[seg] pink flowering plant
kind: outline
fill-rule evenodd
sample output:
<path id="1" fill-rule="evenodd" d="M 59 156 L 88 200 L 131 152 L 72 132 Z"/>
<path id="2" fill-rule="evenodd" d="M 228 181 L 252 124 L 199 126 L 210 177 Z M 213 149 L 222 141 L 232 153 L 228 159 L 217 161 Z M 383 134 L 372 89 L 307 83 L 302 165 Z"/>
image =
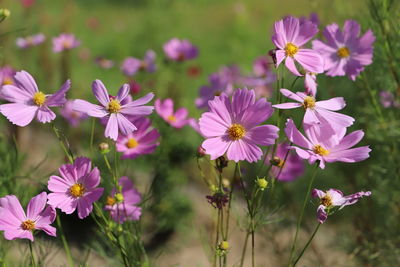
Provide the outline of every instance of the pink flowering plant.
<path id="1" fill-rule="evenodd" d="M 138 18 L 134 26 L 123 10 L 118 9 L 117 20 L 110 24 L 105 19 L 114 13 L 119 4 L 101 3 L 107 7 L 107 16 L 96 17 L 97 8 L 85 14 L 83 22 L 79 16 L 84 7 L 72 1 L 66 5 L 62 21 L 47 11 L 40 16 L 40 34 L 5 32 L 12 42 L 5 42 L 0 53 L 4 61 L 0 71 L 0 266 L 11 266 L 151 266 L 289 266 L 399 266 L 398 214 L 400 130 L 399 125 L 400 81 L 398 23 L 395 0 L 369 0 L 370 17 L 359 20 L 345 16 L 343 26 L 318 12 L 298 17 L 275 15 L 268 25 L 256 15 L 253 1 L 235 4 L 227 21 L 223 13 L 213 14 L 223 4 L 209 3 L 201 23 L 205 33 L 196 30 L 193 15 L 205 7 L 203 3 L 175 3 L 176 10 L 164 5 L 160 10 L 143 6 L 131 13 L 129 5 L 124 6 L 130 18 Z M 35 0 L 28 8 L 15 10 L 16 20 L 4 9 L 0 9 L 0 23 L 10 20 L 28 30 L 21 22 L 37 16 Z M 250 18 L 259 23 L 235 36 L 231 35 L 248 24 Z M 253 37 L 257 29 L 263 32 L 260 51 Z M 76 16 L 79 28 L 68 21 Z M 197 9 L 187 13 L 180 10 L 184 7 Z M 355 249 L 346 252 L 342 243 Z M 49 18 L 55 23 L 51 28 L 46 24 Z M 44 0 L 44 12 L 51 0 Z"/>

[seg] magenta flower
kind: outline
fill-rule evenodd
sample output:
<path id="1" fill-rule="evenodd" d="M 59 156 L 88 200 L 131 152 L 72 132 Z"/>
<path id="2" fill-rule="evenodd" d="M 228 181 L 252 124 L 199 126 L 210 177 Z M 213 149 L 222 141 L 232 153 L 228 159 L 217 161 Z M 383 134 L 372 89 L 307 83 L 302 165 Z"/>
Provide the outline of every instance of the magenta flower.
<path id="1" fill-rule="evenodd" d="M 107 201 L 106 203 L 105 210 L 109 211 L 111 216 L 113 220 L 121 224 L 127 220 L 134 221 L 139 221 L 141 214 L 141 207 L 138 207 L 138 205 L 141 201 L 141 195 L 136 189 L 131 181 L 128 177 L 124 176 L 119 179 L 119 184 L 122 188 L 121 193 L 117 192 L 116 188 L 113 188 L 111 195 L 107 197 Z"/>
<path id="2" fill-rule="evenodd" d="M 306 124 L 313 125 L 321 124 L 322 125 L 327 124 L 331 125 L 334 129 L 338 129 L 352 125 L 354 121 L 352 117 L 342 114 L 334 112 L 335 111 L 343 109 L 346 105 L 343 97 L 337 97 L 327 100 L 321 101 L 317 101 L 313 95 L 307 95 L 301 92 L 294 93 L 286 89 L 281 89 L 280 92 L 286 97 L 294 100 L 300 103 L 294 103 L 292 102 L 274 105 L 273 106 L 274 108 L 283 109 L 290 109 L 302 107 L 305 111 L 303 122 Z"/>
<path id="3" fill-rule="evenodd" d="M 58 53 L 63 51 L 70 50 L 79 46 L 80 44 L 80 42 L 73 34 L 63 33 L 58 36 L 53 38 L 53 52 Z"/>
<path id="4" fill-rule="evenodd" d="M 20 37 L 16 39 L 16 44 L 19 48 L 24 49 L 31 48 L 29 47 L 37 46 L 41 44 L 45 41 L 46 38 L 45 38 L 44 34 L 40 33 L 37 34 L 25 37 L 24 38 Z"/>
<path id="5" fill-rule="evenodd" d="M 122 152 L 123 154 L 121 158 L 124 159 L 132 159 L 136 158 L 141 155 L 150 154 L 154 152 L 156 148 L 159 144 L 158 139 L 160 135 L 157 130 L 151 127 L 151 121 L 147 118 L 141 117 L 134 122 L 138 130 L 125 136 L 120 135 L 117 140 L 116 147 L 118 152 Z"/>
<path id="6" fill-rule="evenodd" d="M 153 110 L 154 106 L 143 106 L 151 101 L 155 94 L 150 93 L 143 97 L 131 102 L 124 104 L 125 99 L 129 96 L 129 91 L 130 89 L 128 84 L 124 84 L 120 89 L 116 97 L 110 97 L 107 90 L 104 85 L 100 80 L 95 80 L 92 85 L 92 89 L 93 93 L 101 105 L 96 105 L 84 100 L 79 99 L 74 101 L 74 110 L 85 113 L 89 116 L 108 119 L 105 131 L 105 136 L 110 138 L 116 141 L 120 132 L 124 135 L 128 135 L 137 129 L 134 124 L 128 120 L 126 116 L 142 116 L 151 114 Z"/>
<path id="7" fill-rule="evenodd" d="M 285 65 L 292 73 L 298 76 L 302 76 L 297 69 L 295 62 L 296 61 L 305 69 L 315 73 L 322 73 L 324 65 L 322 57 L 320 56 L 318 52 L 311 49 L 302 48 L 302 46 L 315 36 L 318 31 L 318 29 L 316 25 L 310 21 L 300 24 L 299 19 L 289 16 L 275 23 L 274 30 L 274 34 L 272 38 L 273 43 L 277 46 L 276 54 L 276 66 L 278 67 L 285 58 Z"/>
<path id="8" fill-rule="evenodd" d="M 165 54 L 170 60 L 177 61 L 183 61 L 193 59 L 197 57 L 198 55 L 198 51 L 197 47 L 192 44 L 187 40 L 181 40 L 177 38 L 173 38 L 166 43 L 164 44 L 163 49 Z"/>
<path id="9" fill-rule="evenodd" d="M 323 127 L 304 125 L 306 137 L 298 130 L 291 119 L 288 119 L 285 130 L 286 135 L 291 142 L 298 146 L 293 146 L 290 148 L 295 150 L 299 157 L 307 160 L 311 164 L 318 160 L 321 169 L 325 169 L 325 162 L 347 162 L 349 163 L 362 161 L 369 157 L 369 152 L 372 150 L 367 146 L 352 148 L 355 145 L 360 142 L 364 135 L 364 131 L 360 130 L 355 131 L 345 136 L 346 128 L 343 128 L 332 134 L 330 130 L 327 130 Z"/>
<path id="10" fill-rule="evenodd" d="M 16 73 L 16 71 L 11 67 L 9 66 L 5 66 L 0 68 L 0 89 L 1 91 L 1 87 L 5 85 L 14 85 L 15 83 L 14 77 Z M 0 96 L 1 98 L 1 94 Z"/>
<path id="11" fill-rule="evenodd" d="M 375 37 L 370 29 L 360 38 L 360 25 L 355 21 L 351 20 L 347 20 L 344 25 L 343 32 L 339 29 L 339 26 L 335 23 L 327 26 L 323 33 L 327 41 L 326 43 L 319 40 L 315 40 L 312 42 L 313 48 L 323 56 L 325 63 L 324 69 L 327 71 L 326 75 L 331 76 L 342 76 L 347 75 L 350 79 L 355 80 L 358 75 L 364 70 L 364 67 L 372 63 L 373 51 L 373 45 Z"/>
<path id="12" fill-rule="evenodd" d="M 100 172 L 96 166 L 92 171 L 92 167 L 90 159 L 83 157 L 78 157 L 73 164 L 64 164 L 59 169 L 60 176 L 51 176 L 48 182 L 48 189 L 52 192 L 48 196 L 48 204 L 55 208 L 59 208 L 63 212 L 67 214 L 71 214 L 76 210 L 78 210 L 78 215 L 80 219 L 87 217 L 91 212 L 93 208 L 92 204 L 100 198 L 104 189 L 97 186 L 100 184 Z"/>
<path id="13" fill-rule="evenodd" d="M 190 122 L 188 118 L 187 119 L 188 113 L 187 109 L 182 107 L 178 109 L 174 113 L 174 104 L 172 99 L 168 98 L 163 101 L 159 99 L 158 98 L 155 102 L 155 109 L 158 115 L 174 128 L 181 128 Z"/>
<path id="14" fill-rule="evenodd" d="M 264 99 L 255 100 L 255 94 L 254 90 L 238 89 L 234 92 L 231 102 L 225 93 L 220 96 L 216 96 L 213 101 L 209 101 L 210 111 L 202 114 L 199 123 L 202 134 L 206 139 L 202 144 L 203 147 L 213 160 L 227 153 L 227 158 L 236 162 L 243 160 L 250 162 L 258 161 L 262 155 L 262 151 L 257 145 L 267 146 L 273 144 L 278 135 L 278 127 L 271 125 L 265 125 L 257 126 L 272 115 L 273 111 L 271 104 Z"/>
<path id="15" fill-rule="evenodd" d="M 150 50 L 146 51 L 145 56 L 143 60 L 137 59 L 138 58 L 129 57 L 124 60 L 122 64 L 121 69 L 124 74 L 128 76 L 131 76 L 135 74 L 140 70 L 148 72 L 153 72 L 157 69 L 156 68 L 155 62 L 156 54 L 153 50 Z"/>
<path id="16" fill-rule="evenodd" d="M 0 198 L 0 230 L 4 232 L 4 236 L 6 240 L 23 239 L 28 239 L 33 242 L 34 241 L 33 232 L 35 230 L 43 230 L 47 235 L 56 236 L 56 228 L 50 225 L 56 219 L 56 212 L 52 207 L 46 206 L 47 198 L 46 192 L 42 192 L 30 200 L 27 207 L 27 214 L 23 209 L 17 197 L 13 195 L 10 195 Z"/>
<path id="17" fill-rule="evenodd" d="M 278 144 L 275 156 L 271 160 L 271 154 L 266 159 L 265 164 L 272 164 L 271 173 L 277 180 L 285 182 L 289 182 L 294 180 L 298 178 L 303 175 L 305 166 L 304 165 L 304 161 L 297 154 L 290 151 L 290 146 L 286 143 Z M 284 159 L 287 154 L 286 160 Z"/>
<path id="18" fill-rule="evenodd" d="M 347 196 L 343 196 L 343 194 L 340 190 L 334 189 L 330 189 L 325 192 L 317 189 L 313 189 L 312 193 L 312 197 L 320 199 L 320 204 L 317 209 L 317 218 L 320 224 L 325 222 L 328 216 L 334 213 L 335 211 L 331 210 L 335 207 L 339 207 L 338 211 L 339 210 L 346 206 L 354 204 L 361 198 L 365 196 L 371 196 L 371 191 L 363 192 L 363 191 Z"/>
<path id="19" fill-rule="evenodd" d="M 13 103 L 4 104 L 0 105 L 0 111 L 12 123 L 22 127 L 28 125 L 33 120 L 34 116 L 39 122 L 44 123 L 50 122 L 56 118 L 56 114 L 49 108 L 52 107 L 61 106 L 66 102 L 65 95 L 69 89 L 71 84 L 68 79 L 55 94 L 47 95 L 40 91 L 39 91 L 36 83 L 33 77 L 25 71 L 19 71 L 14 77 L 16 84 L 14 85 L 3 85 L 1 92 L 1 98 Z"/>
<path id="20" fill-rule="evenodd" d="M 88 116 L 88 115 L 82 112 L 76 111 L 73 109 L 74 105 L 74 101 L 72 100 L 68 100 L 64 105 L 60 112 L 60 115 L 66 119 L 72 127 L 76 127 L 79 125 L 81 121 L 85 120 Z"/>

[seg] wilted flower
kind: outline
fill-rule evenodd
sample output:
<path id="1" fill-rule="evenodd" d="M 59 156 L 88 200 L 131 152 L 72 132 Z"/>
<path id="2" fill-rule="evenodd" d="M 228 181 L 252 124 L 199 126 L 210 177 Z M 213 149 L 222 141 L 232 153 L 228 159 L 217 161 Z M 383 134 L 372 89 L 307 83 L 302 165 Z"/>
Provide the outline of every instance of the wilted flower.
<path id="1" fill-rule="evenodd" d="M 139 71 L 154 72 L 156 69 L 155 63 L 156 53 L 152 50 L 147 50 L 145 54 L 145 56 L 143 60 L 137 59 L 138 58 L 129 57 L 124 60 L 121 66 L 121 69 L 124 74 L 128 76 L 131 76 L 135 74 Z"/>
<path id="2" fill-rule="evenodd" d="M 116 188 L 112 188 L 111 195 L 107 197 L 107 201 L 106 203 L 105 210 L 109 211 L 111 216 L 113 220 L 121 224 L 128 220 L 132 221 L 136 221 L 140 219 L 141 213 L 141 207 L 138 207 L 138 205 L 141 201 L 141 195 L 136 189 L 131 181 L 128 177 L 125 176 L 120 178 L 118 184 L 122 188 L 119 193 Z"/>
<path id="3" fill-rule="evenodd" d="M 238 89 L 234 92 L 231 102 L 225 93 L 220 96 L 216 96 L 213 101 L 209 101 L 210 111 L 202 114 L 199 123 L 201 132 L 206 139 L 203 143 L 202 146 L 213 160 L 227 153 L 227 158 L 236 162 L 243 160 L 250 162 L 258 161 L 262 155 L 262 150 L 256 145 L 261 145 L 265 146 L 273 144 L 278 135 L 279 130 L 276 126 L 270 125 L 257 126 L 272 115 L 273 111 L 271 104 L 264 99 L 255 100 L 255 94 L 254 90 Z"/>
<path id="4" fill-rule="evenodd" d="M 40 33 L 37 34 L 25 37 L 24 38 L 22 37 L 17 38 L 16 43 L 17 46 L 22 49 L 26 49 L 31 47 L 36 46 L 44 42 L 46 38 L 45 38 L 44 34 Z"/>
<path id="5" fill-rule="evenodd" d="M 163 49 L 165 54 L 170 60 L 177 61 L 184 61 L 196 58 L 198 55 L 198 51 L 197 47 L 192 44 L 187 40 L 181 40 L 177 38 L 173 38 L 166 43 L 164 44 Z"/>
<path id="6" fill-rule="evenodd" d="M 290 146 L 286 143 L 282 143 L 277 145 L 276 153 L 272 159 L 270 154 L 266 159 L 265 164 L 272 164 L 271 173 L 277 180 L 287 182 L 292 181 L 296 179 L 301 176 L 304 172 L 304 161 L 297 154 L 290 151 Z"/>
<path id="7" fill-rule="evenodd" d="M 313 48 L 323 56 L 325 63 L 324 70 L 327 71 L 326 75 L 331 76 L 342 76 L 347 75 L 350 79 L 355 80 L 358 75 L 364 70 L 364 67 L 372 63 L 373 51 L 373 45 L 375 37 L 370 29 L 360 38 L 360 26 L 356 21 L 348 20 L 344 23 L 343 33 L 337 24 L 331 24 L 326 27 L 323 33 L 327 41 L 326 43 L 319 40 L 315 40 L 312 42 Z"/>
<path id="8" fill-rule="evenodd" d="M 274 30 L 274 34 L 272 37 L 272 42 L 279 48 L 275 51 L 276 63 L 277 68 L 284 59 L 286 67 L 294 74 L 298 76 L 302 76 L 297 69 L 295 62 L 296 61 L 305 69 L 311 72 L 318 73 L 322 73 L 324 65 L 323 60 L 319 53 L 311 49 L 302 48 L 303 45 L 313 38 L 318 31 L 317 25 L 309 21 L 300 24 L 299 19 L 289 16 L 275 23 Z"/>
<path id="9" fill-rule="evenodd" d="M 53 51 L 56 53 L 75 48 L 79 46 L 80 44 L 80 42 L 73 34 L 63 33 L 58 36 L 53 38 Z"/>
<path id="10" fill-rule="evenodd" d="M 74 110 L 82 112 L 92 117 L 105 118 L 107 119 L 107 123 L 105 131 L 105 136 L 110 138 L 116 141 L 120 131 L 123 135 L 127 135 L 136 130 L 136 126 L 130 122 L 126 116 L 142 116 L 151 114 L 153 110 L 154 106 L 143 106 L 151 101 L 155 94 L 150 93 L 143 97 L 131 102 L 124 104 L 124 100 L 129 96 L 129 85 L 125 84 L 121 87 L 116 97 L 110 98 L 108 92 L 103 83 L 99 80 L 95 80 L 92 85 L 92 89 L 93 93 L 101 105 L 96 105 L 80 99 L 74 101 Z"/>
<path id="11" fill-rule="evenodd" d="M 215 208 L 222 209 L 229 201 L 228 189 L 224 188 L 223 191 L 217 189 L 212 195 L 207 195 L 206 198 L 209 203 Z"/>
<path id="12" fill-rule="evenodd" d="M 158 139 L 160 135 L 157 130 L 151 127 L 151 121 L 147 118 L 142 117 L 134 121 L 134 123 L 137 128 L 135 132 L 131 133 L 126 136 L 120 135 L 117 140 L 116 147 L 118 152 L 122 152 L 123 154 L 121 158 L 124 159 L 133 159 L 141 155 L 150 154 L 154 152 L 156 148 L 159 144 Z"/>
<path id="13" fill-rule="evenodd" d="M 69 122 L 72 127 L 77 127 L 80 123 L 81 121 L 85 120 L 88 116 L 87 114 L 77 111 L 73 109 L 74 104 L 73 100 L 68 100 L 61 109 L 60 114 L 62 116 Z"/>
<path id="14" fill-rule="evenodd" d="M 4 85 L 1 90 L 0 94 L 2 99 L 6 100 L 13 103 L 4 104 L 0 105 L 0 111 L 12 123 L 22 127 L 27 125 L 32 121 L 35 116 L 39 122 L 46 123 L 55 119 L 56 115 L 49 107 L 61 106 L 66 102 L 65 95 L 70 87 L 70 82 L 68 79 L 55 94 L 47 95 L 38 90 L 37 84 L 31 75 L 25 71 L 19 71 L 14 77 L 15 81 L 15 85 Z"/>
<path id="15" fill-rule="evenodd" d="M 56 212 L 52 207 L 46 206 L 47 198 L 46 192 L 43 192 L 32 198 L 28 204 L 27 209 L 27 213 L 24 211 L 17 197 L 13 195 L 10 195 L 0 198 L 0 230 L 4 232 L 4 236 L 6 240 L 21 239 L 28 239 L 34 242 L 33 231 L 36 230 L 43 230 L 47 235 L 56 236 L 56 228 L 50 225 L 56 219 Z"/>
<path id="16" fill-rule="evenodd" d="M 350 163 L 362 161 L 369 157 L 369 152 L 372 150 L 367 146 L 352 148 L 355 145 L 363 138 L 364 132 L 360 130 L 355 131 L 345 136 L 346 128 L 343 128 L 334 133 L 332 133 L 317 126 L 311 126 L 303 125 L 304 127 L 307 138 L 298 130 L 291 119 L 288 119 L 285 130 L 286 135 L 291 142 L 298 146 L 293 146 L 290 148 L 295 150 L 299 157 L 307 160 L 311 165 L 318 160 L 321 169 L 325 169 L 325 162 L 335 162 L 337 161 Z"/>
<path id="17" fill-rule="evenodd" d="M 174 104 L 172 99 L 168 98 L 163 101 L 159 99 L 158 98 L 155 102 L 155 107 L 157 114 L 161 117 L 169 124 L 173 127 L 176 128 L 181 128 L 187 124 L 189 123 L 189 119 L 187 117 L 188 113 L 187 109 L 182 107 L 178 109 L 174 112 Z"/>
<path id="18" fill-rule="evenodd" d="M 59 169 L 60 176 L 52 175 L 48 182 L 48 189 L 52 192 L 48 196 L 48 204 L 55 208 L 58 208 L 67 214 L 71 214 L 76 210 L 78 210 L 78 215 L 80 219 L 87 217 L 91 212 L 93 208 L 92 204 L 100 198 L 104 189 L 97 186 L 100 184 L 100 172 L 96 166 L 93 170 L 90 159 L 83 157 L 77 157 L 73 164 L 64 164 Z"/>
<path id="19" fill-rule="evenodd" d="M 354 204 L 361 198 L 364 196 L 371 196 L 371 191 L 363 192 L 363 191 L 347 196 L 343 196 L 342 192 L 336 189 L 330 189 L 325 192 L 317 189 L 313 189 L 312 193 L 312 197 L 320 199 L 320 204 L 317 209 L 317 218 L 320 224 L 324 223 L 327 218 L 331 213 L 334 207 L 339 207 L 339 210 L 346 206 Z"/>
<path id="20" fill-rule="evenodd" d="M 335 111 L 340 110 L 344 108 L 346 104 L 343 97 L 337 97 L 322 101 L 317 101 L 313 95 L 306 95 L 305 93 L 299 92 L 294 93 L 286 89 L 281 89 L 280 92 L 286 97 L 294 100 L 300 103 L 294 103 L 292 102 L 274 105 L 273 106 L 274 108 L 283 109 L 290 109 L 302 107 L 305 111 L 303 122 L 310 125 L 323 125 L 330 124 L 334 129 L 338 129 L 352 125 L 354 121 L 352 117 L 342 114 L 334 112 Z"/>

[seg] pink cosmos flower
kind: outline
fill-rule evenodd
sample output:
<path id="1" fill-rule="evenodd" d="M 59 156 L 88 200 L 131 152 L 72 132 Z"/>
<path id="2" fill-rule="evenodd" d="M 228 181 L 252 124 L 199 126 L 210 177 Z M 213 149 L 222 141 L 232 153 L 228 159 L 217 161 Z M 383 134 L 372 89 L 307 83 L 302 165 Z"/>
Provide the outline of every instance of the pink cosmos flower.
<path id="1" fill-rule="evenodd" d="M 271 105 L 265 98 L 260 99 L 256 101 L 254 90 L 238 89 L 234 92 L 231 102 L 225 93 L 220 96 L 216 96 L 213 101 L 209 101 L 210 111 L 202 114 L 199 123 L 202 134 L 206 139 L 202 144 L 203 147 L 213 160 L 227 153 L 227 158 L 236 162 L 243 160 L 250 162 L 254 162 L 260 159 L 262 155 L 262 151 L 257 145 L 267 146 L 273 144 L 275 139 L 278 138 L 278 127 L 271 125 L 259 125 L 271 116 L 273 112 Z"/>
<path id="2" fill-rule="evenodd" d="M 324 69 L 327 71 L 326 75 L 331 76 L 342 76 L 347 75 L 350 79 L 355 80 L 359 73 L 364 70 L 364 67 L 372 63 L 373 51 L 373 45 L 375 37 L 370 29 L 360 38 L 360 25 L 355 21 L 351 20 L 347 20 L 344 25 L 343 32 L 339 29 L 339 26 L 335 23 L 327 26 L 323 33 L 327 41 L 326 43 L 319 40 L 312 41 L 313 49 L 317 51 L 323 56 L 325 63 Z"/>
<path id="3" fill-rule="evenodd" d="M 42 192 L 31 199 L 27 207 L 27 214 L 23 209 L 17 197 L 13 195 L 10 195 L 0 198 L 0 230 L 4 232 L 4 236 L 6 240 L 23 239 L 28 239 L 33 242 L 34 241 L 33 232 L 35 230 L 43 230 L 47 235 L 56 236 L 56 228 L 50 225 L 56 219 L 56 212 L 52 207 L 48 206 L 46 208 L 47 196 L 46 192 Z"/>
<path id="4" fill-rule="evenodd" d="M 158 139 L 160 135 L 157 130 L 151 127 L 151 121 L 147 118 L 141 117 L 134 122 L 138 130 L 125 136 L 120 135 L 117 140 L 116 147 L 118 152 L 122 152 L 123 154 L 121 158 L 124 159 L 132 159 L 136 158 L 141 155 L 153 153 L 159 144 Z"/>
<path id="5" fill-rule="evenodd" d="M 104 189 L 97 186 L 100 184 L 100 172 L 96 166 L 92 171 L 92 167 L 90 159 L 83 157 L 78 157 L 73 164 L 64 164 L 59 169 L 60 176 L 52 175 L 48 182 L 48 189 L 52 192 L 48 196 L 48 204 L 55 208 L 58 208 L 67 214 L 71 214 L 76 210 L 78 210 L 78 215 L 80 219 L 87 217 L 91 212 L 93 208 L 92 204 L 100 198 Z"/>
<path id="6" fill-rule="evenodd" d="M 114 61 L 111 60 L 104 57 L 98 56 L 100 57 L 96 57 L 94 63 L 95 61 L 95 64 L 104 69 L 111 69 L 114 65 Z"/>
<path id="7" fill-rule="evenodd" d="M 271 67 L 272 65 L 273 67 L 273 62 L 271 61 L 269 56 L 261 56 L 257 58 L 256 58 L 253 63 L 253 70 L 254 74 L 258 77 L 271 77 L 271 76 L 275 77 L 274 80 L 276 79 L 276 76 L 274 72 L 272 72 Z"/>
<path id="8" fill-rule="evenodd" d="M 1 91 L 1 87 L 5 85 L 14 85 L 15 83 L 14 77 L 16 72 L 12 67 L 8 66 L 4 66 L 0 68 L 0 89 Z"/>
<path id="9" fill-rule="evenodd" d="M 274 34 L 272 38 L 273 43 L 277 46 L 277 50 L 275 52 L 276 60 L 277 60 L 276 64 L 277 68 L 285 58 L 285 65 L 292 73 L 298 76 L 302 76 L 297 69 L 295 62 L 296 61 L 305 69 L 315 73 L 322 73 L 324 65 L 323 59 L 318 52 L 311 49 L 302 48 L 302 46 L 315 36 L 318 31 L 318 29 L 316 25 L 310 21 L 300 24 L 299 19 L 289 16 L 275 23 L 274 28 Z"/>
<path id="10" fill-rule="evenodd" d="M 272 164 L 271 173 L 277 180 L 285 182 L 289 182 L 294 180 L 298 178 L 303 175 L 305 166 L 304 165 L 304 161 L 297 154 L 290 151 L 290 146 L 286 143 L 278 144 L 275 156 L 271 160 L 271 154 L 268 155 L 266 159 L 265 164 Z M 286 160 L 284 159 L 287 154 Z"/>
<path id="11" fill-rule="evenodd" d="M 153 72 L 157 69 L 156 68 L 155 62 L 156 54 L 153 50 L 147 50 L 145 54 L 145 56 L 143 60 L 137 59 L 138 58 L 129 57 L 124 60 L 122 64 L 121 69 L 124 74 L 128 76 L 131 76 L 135 74 L 140 70 L 148 72 Z"/>
<path id="12" fill-rule="evenodd" d="M 317 189 L 313 189 L 312 193 L 312 197 L 320 199 L 320 204 L 317 209 L 317 217 L 318 221 L 322 224 L 326 221 L 327 217 L 333 213 L 332 209 L 335 207 L 339 207 L 338 211 L 339 210 L 346 206 L 354 204 L 361 198 L 365 196 L 371 196 L 371 191 L 364 192 L 362 191 L 348 196 L 344 196 L 342 192 L 336 189 L 330 189 L 325 192 Z"/>
<path id="13" fill-rule="evenodd" d="M 172 99 L 168 98 L 163 101 L 159 99 L 158 98 L 155 102 L 155 107 L 157 114 L 173 127 L 176 128 L 181 128 L 187 124 L 189 122 L 187 117 L 188 113 L 187 109 L 182 107 L 178 109 L 174 113 L 174 104 Z"/>
<path id="14" fill-rule="evenodd" d="M 132 221 L 136 221 L 140 219 L 141 213 L 141 207 L 136 206 L 141 202 L 141 195 L 136 189 L 131 181 L 128 177 L 124 176 L 119 179 L 119 184 L 122 188 L 121 193 L 118 193 L 114 187 L 110 196 L 107 197 L 107 202 L 105 208 L 105 210 L 109 211 L 111 216 L 113 220 L 121 224 L 128 220 Z"/>
<path id="15" fill-rule="evenodd" d="M 40 91 L 39 91 L 36 83 L 33 77 L 27 71 L 19 71 L 14 77 L 15 81 L 15 85 L 3 85 L 1 92 L 1 98 L 13 103 L 4 104 L 0 105 L 0 111 L 12 123 L 22 127 L 28 125 L 33 120 L 34 116 L 39 122 L 44 123 L 50 122 L 56 118 L 56 114 L 49 108 L 52 107 L 61 106 L 66 102 L 65 95 L 70 87 L 70 80 L 67 80 L 55 94 L 47 95 Z"/>
<path id="16" fill-rule="evenodd" d="M 81 121 L 85 120 L 88 116 L 87 114 L 77 111 L 76 111 L 73 109 L 74 105 L 74 101 L 72 100 L 68 100 L 64 105 L 60 112 L 60 115 L 66 119 L 72 127 L 77 127 L 80 123 Z"/>
<path id="17" fill-rule="evenodd" d="M 22 37 L 17 38 L 16 43 L 17 46 L 22 49 L 26 49 L 35 46 L 37 46 L 45 41 L 46 38 L 45 38 L 44 34 L 40 33 L 33 35 L 22 38 Z"/>
<path id="18" fill-rule="evenodd" d="M 181 40 L 177 38 L 173 38 L 166 43 L 164 44 L 163 49 L 165 54 L 170 60 L 177 61 L 183 61 L 193 59 L 197 57 L 198 55 L 198 51 L 197 47 L 192 44 L 187 40 Z"/>
<path id="19" fill-rule="evenodd" d="M 362 161 L 369 157 L 369 152 L 372 150 L 367 146 L 352 148 L 355 145 L 360 142 L 365 133 L 361 130 L 355 131 L 345 136 L 346 128 L 343 128 L 332 134 L 328 129 L 328 131 L 323 127 L 304 125 L 306 137 L 298 130 L 291 119 L 288 119 L 285 130 L 286 135 L 291 142 L 298 146 L 293 146 L 290 148 L 295 150 L 299 157 L 307 160 L 311 164 L 318 160 L 321 169 L 325 169 L 325 162 L 347 162 L 349 163 Z"/>
<path id="20" fill-rule="evenodd" d="M 53 38 L 53 52 L 58 53 L 66 50 L 70 50 L 79 46 L 80 44 L 80 42 L 73 34 L 63 33 L 58 36 Z"/>
<path id="21" fill-rule="evenodd" d="M 380 92 L 379 93 L 380 101 L 381 105 L 385 108 L 393 107 L 398 108 L 400 108 L 400 101 L 396 100 L 396 99 L 392 92 L 388 91 L 382 91 Z"/>
<path id="22" fill-rule="evenodd" d="M 107 90 L 104 85 L 100 80 L 95 80 L 92 85 L 92 89 L 93 93 L 101 105 L 96 105 L 80 99 L 74 101 L 74 110 L 85 113 L 90 116 L 101 118 L 107 118 L 107 125 L 105 131 L 105 136 L 110 138 L 116 141 L 120 131 L 123 135 L 127 135 L 136 130 L 136 126 L 129 121 L 126 116 L 142 116 L 151 114 L 153 110 L 154 106 L 143 106 L 151 101 L 155 94 L 150 93 L 143 97 L 133 101 L 124 104 L 125 99 L 129 96 L 129 91 L 130 89 L 128 84 L 124 84 L 120 89 L 116 97 L 110 97 Z"/>
<path id="23" fill-rule="evenodd" d="M 274 105 L 273 106 L 274 108 L 283 109 L 290 109 L 302 107 L 305 111 L 303 122 L 310 125 L 316 125 L 318 124 L 323 125 L 327 124 L 331 125 L 333 129 L 338 129 L 352 125 L 355 120 L 351 117 L 343 114 L 332 112 L 343 109 L 346 105 L 343 97 L 336 97 L 328 100 L 320 101 L 316 101 L 315 96 L 311 95 L 307 95 L 301 92 L 294 93 L 286 89 L 280 89 L 280 92 L 286 97 L 294 100 L 300 103 L 294 103 L 292 102 Z"/>

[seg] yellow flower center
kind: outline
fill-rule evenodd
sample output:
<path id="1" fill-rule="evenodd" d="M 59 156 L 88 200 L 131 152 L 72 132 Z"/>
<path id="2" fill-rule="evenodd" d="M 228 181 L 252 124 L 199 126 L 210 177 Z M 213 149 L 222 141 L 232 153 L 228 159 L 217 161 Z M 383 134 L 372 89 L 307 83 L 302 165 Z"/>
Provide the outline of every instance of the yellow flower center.
<path id="1" fill-rule="evenodd" d="M 284 160 L 283 160 L 280 158 L 276 156 L 273 158 L 274 165 L 281 168 L 284 164 Z"/>
<path id="2" fill-rule="evenodd" d="M 22 222 L 21 227 L 23 230 L 27 230 L 31 231 L 35 229 L 35 222 L 30 220 L 25 220 L 27 221 Z"/>
<path id="3" fill-rule="evenodd" d="M 315 145 L 313 148 L 313 152 L 317 154 L 322 156 L 326 156 L 330 154 L 330 151 L 326 149 L 319 145 Z"/>
<path id="4" fill-rule="evenodd" d="M 118 113 L 120 111 L 121 107 L 121 105 L 119 101 L 115 99 L 113 99 L 108 103 L 107 110 L 111 113 Z"/>
<path id="5" fill-rule="evenodd" d="M 42 106 L 45 103 L 46 99 L 46 95 L 42 92 L 39 91 L 37 92 L 33 95 L 33 100 L 34 104 L 38 106 Z"/>
<path id="6" fill-rule="evenodd" d="M 3 84 L 4 85 L 13 85 L 14 83 L 12 79 L 7 77 L 5 79 L 4 77 Z"/>
<path id="7" fill-rule="evenodd" d="M 131 148 L 129 149 L 137 147 L 138 143 L 136 139 L 134 138 L 129 138 L 126 144 L 126 147 Z"/>
<path id="8" fill-rule="evenodd" d="M 219 96 L 223 93 L 222 92 L 218 90 L 214 92 L 214 96 Z"/>
<path id="9" fill-rule="evenodd" d="M 67 49 L 68 49 L 72 48 L 72 44 L 70 40 L 64 40 L 66 41 L 62 41 L 64 42 L 62 43 L 64 48 Z"/>
<path id="10" fill-rule="evenodd" d="M 85 192 L 85 188 L 81 183 L 77 183 L 72 186 L 71 186 L 69 190 L 71 195 L 76 198 L 83 196 L 83 195 Z"/>
<path id="11" fill-rule="evenodd" d="M 116 202 L 115 198 L 111 197 L 112 196 L 107 196 L 106 203 L 106 205 L 113 206 Z"/>
<path id="12" fill-rule="evenodd" d="M 228 135 L 231 140 L 236 140 L 240 139 L 245 136 L 246 132 L 246 130 L 242 125 L 234 123 L 234 124 L 230 125 L 232 126 L 227 130 Z"/>
<path id="13" fill-rule="evenodd" d="M 285 48 L 286 56 L 288 56 L 293 57 L 298 51 L 298 47 L 292 43 L 287 43 Z"/>
<path id="14" fill-rule="evenodd" d="M 176 122 L 176 117 L 173 115 L 169 115 L 171 116 L 168 116 L 167 120 L 172 122 Z"/>
<path id="15" fill-rule="evenodd" d="M 322 205 L 326 206 L 324 207 L 328 207 L 332 206 L 332 200 L 331 195 L 330 197 L 327 193 L 324 197 L 322 197 L 320 201 Z"/>
<path id="16" fill-rule="evenodd" d="M 310 96 L 306 96 L 304 99 L 303 105 L 304 109 L 311 108 L 311 109 L 315 107 L 315 103 L 316 101 L 314 97 Z"/>
<path id="17" fill-rule="evenodd" d="M 350 50 L 346 47 L 342 47 L 338 49 L 337 53 L 338 57 L 343 58 L 349 57 L 350 55 Z"/>

